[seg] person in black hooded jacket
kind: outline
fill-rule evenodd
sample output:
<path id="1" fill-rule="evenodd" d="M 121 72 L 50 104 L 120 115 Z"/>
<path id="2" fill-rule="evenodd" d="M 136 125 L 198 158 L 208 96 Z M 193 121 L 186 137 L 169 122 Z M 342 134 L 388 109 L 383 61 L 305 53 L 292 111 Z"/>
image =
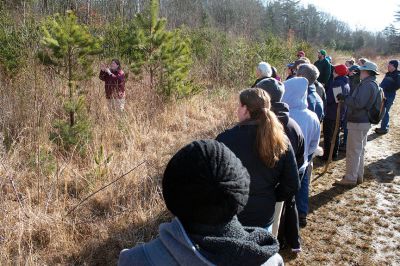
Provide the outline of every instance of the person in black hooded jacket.
<path id="1" fill-rule="evenodd" d="M 295 154 L 297 165 L 299 166 L 303 165 L 304 161 L 304 137 L 302 132 L 299 126 L 296 121 L 289 117 L 289 106 L 285 103 L 281 102 L 282 97 L 284 93 L 284 87 L 283 83 L 276 80 L 272 78 L 266 78 L 257 84 L 256 88 L 261 88 L 269 94 L 271 101 L 271 109 L 275 114 L 283 126 L 286 134 L 289 139 Z"/>
<path id="2" fill-rule="evenodd" d="M 290 141 L 294 151 L 298 168 L 302 166 L 304 162 L 304 136 L 299 126 L 296 121 L 289 117 L 289 108 L 286 103 L 280 102 L 284 93 L 284 84 L 271 79 L 266 79 L 257 84 L 257 87 L 266 91 L 271 96 L 271 109 L 277 116 L 284 128 L 286 134 Z M 286 242 L 291 247 L 294 252 L 300 252 L 299 221 L 298 214 L 296 206 L 295 197 L 293 197 L 285 201 L 283 209 L 278 237 L 282 247 L 284 247 Z"/>
<path id="3" fill-rule="evenodd" d="M 250 174 L 250 193 L 248 202 L 241 213 L 238 216 L 241 223 L 246 226 L 254 226 L 266 228 L 271 226 L 273 222 L 273 216 L 276 202 L 283 201 L 293 197 L 300 187 L 300 182 L 294 153 L 289 140 L 286 136 L 283 127 L 275 115 L 271 110 L 270 97 L 264 90 L 257 88 L 243 90 L 240 94 L 238 109 L 238 116 L 240 123 L 236 126 L 224 132 L 217 136 L 217 140 L 223 143 L 234 152 L 248 170 Z"/>

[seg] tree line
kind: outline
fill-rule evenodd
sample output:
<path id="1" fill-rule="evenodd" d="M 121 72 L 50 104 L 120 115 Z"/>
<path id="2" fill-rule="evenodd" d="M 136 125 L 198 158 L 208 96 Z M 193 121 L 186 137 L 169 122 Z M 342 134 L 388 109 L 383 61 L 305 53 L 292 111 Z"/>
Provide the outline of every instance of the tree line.
<path id="1" fill-rule="evenodd" d="M 184 25 L 191 28 L 212 27 L 230 33 L 257 40 L 264 38 L 268 33 L 284 38 L 291 36 L 318 45 L 322 45 L 328 48 L 341 50 L 356 51 L 364 48 L 376 53 L 385 54 L 395 53 L 400 51 L 398 43 L 399 33 L 394 25 L 390 25 L 382 32 L 374 33 L 360 29 L 354 30 L 347 24 L 326 13 L 320 11 L 313 5 L 303 6 L 299 0 L 287 0 L 281 1 L 271 0 L 159 0 L 161 16 L 167 19 L 169 28 L 173 29 Z M 51 0 L 1 0 L 1 8 L 10 12 L 18 12 L 24 21 L 32 13 L 38 16 L 67 12 L 67 10 L 73 10 L 83 23 L 90 25 L 101 25 L 107 22 L 111 23 L 117 19 L 128 21 L 133 18 L 136 14 L 141 13 L 148 9 L 151 0 Z M 395 19 L 399 20 L 399 10 Z"/>

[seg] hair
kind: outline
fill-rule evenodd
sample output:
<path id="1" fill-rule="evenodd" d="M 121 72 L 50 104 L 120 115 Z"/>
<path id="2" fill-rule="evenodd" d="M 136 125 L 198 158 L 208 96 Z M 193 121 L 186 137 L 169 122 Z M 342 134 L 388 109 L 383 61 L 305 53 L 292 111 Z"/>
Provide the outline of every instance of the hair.
<path id="1" fill-rule="evenodd" d="M 302 57 L 300 58 L 294 62 L 294 66 L 293 68 L 297 69 L 299 65 L 304 64 L 310 64 L 311 62 L 308 58 L 304 57 Z"/>
<path id="2" fill-rule="evenodd" d="M 116 63 L 118 65 L 118 69 L 121 69 L 121 64 L 119 60 L 114 58 L 114 59 L 111 60 L 111 61 Z"/>
<path id="3" fill-rule="evenodd" d="M 272 66 L 271 69 L 272 67 L 272 76 L 270 77 L 274 78 L 277 78 L 278 74 L 277 76 L 277 69 L 276 68 Z"/>
<path id="4" fill-rule="evenodd" d="M 272 69 L 270 64 L 266 62 L 260 62 L 257 67 L 257 68 L 260 72 L 262 76 L 267 77 L 271 77 L 272 73 Z"/>
<path id="5" fill-rule="evenodd" d="M 257 88 L 250 88 L 242 91 L 239 96 L 241 105 L 245 105 L 250 114 L 250 118 L 259 122 L 257 130 L 256 145 L 260 157 L 266 166 L 273 168 L 283 153 L 284 154 L 288 148 L 288 141 L 282 125 L 274 113 L 270 110 L 271 106 L 270 97 L 264 90 Z"/>
<path id="6" fill-rule="evenodd" d="M 365 58 L 361 58 L 357 60 L 363 65 L 370 60 L 367 59 Z"/>

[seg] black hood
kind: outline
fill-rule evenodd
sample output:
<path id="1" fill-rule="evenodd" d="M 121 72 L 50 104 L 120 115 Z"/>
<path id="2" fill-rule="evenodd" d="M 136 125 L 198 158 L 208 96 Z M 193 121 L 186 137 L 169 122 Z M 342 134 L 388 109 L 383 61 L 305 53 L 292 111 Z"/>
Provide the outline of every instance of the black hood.
<path id="1" fill-rule="evenodd" d="M 277 103 L 272 103 L 271 108 L 271 109 L 275 114 L 283 125 L 285 126 L 288 124 L 289 120 L 289 107 L 286 103 L 280 102 L 275 102 Z"/>

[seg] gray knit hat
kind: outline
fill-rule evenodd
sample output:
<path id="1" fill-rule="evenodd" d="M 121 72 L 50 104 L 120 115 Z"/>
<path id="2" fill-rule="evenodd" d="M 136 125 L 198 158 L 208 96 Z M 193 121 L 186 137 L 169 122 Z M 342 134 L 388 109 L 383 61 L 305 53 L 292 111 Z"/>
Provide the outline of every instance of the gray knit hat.
<path id="1" fill-rule="evenodd" d="M 300 64 L 297 71 L 297 76 L 301 77 L 305 77 L 308 80 L 309 84 L 310 85 L 314 83 L 317 79 L 319 77 L 320 73 L 317 67 L 312 64 Z"/>
<path id="2" fill-rule="evenodd" d="M 256 86 L 257 88 L 261 88 L 262 89 L 268 93 L 271 99 L 271 103 L 281 102 L 281 100 L 285 91 L 283 83 L 274 79 L 275 78 L 266 78 L 259 82 Z"/>

